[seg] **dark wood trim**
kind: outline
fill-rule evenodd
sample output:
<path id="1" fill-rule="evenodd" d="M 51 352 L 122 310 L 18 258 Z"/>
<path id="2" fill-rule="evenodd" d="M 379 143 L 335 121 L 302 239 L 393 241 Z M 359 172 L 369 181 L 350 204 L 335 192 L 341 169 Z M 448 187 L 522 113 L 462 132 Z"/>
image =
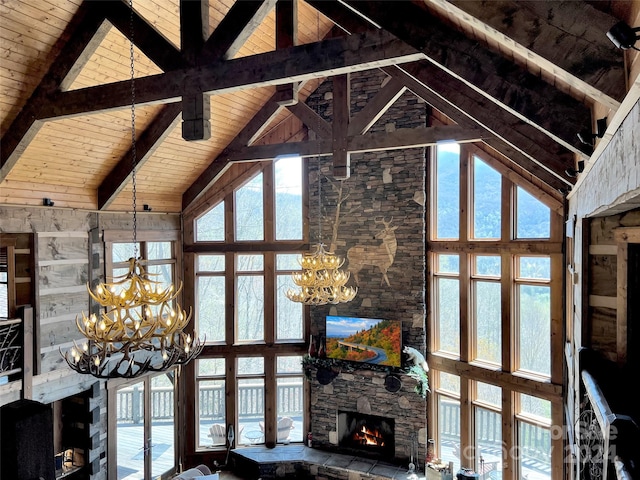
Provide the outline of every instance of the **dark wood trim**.
<path id="1" fill-rule="evenodd" d="M 576 181 L 563 174 L 568 165 L 573 166 L 573 158 L 568 151 L 562 149 L 547 138 L 540 137 L 540 132 L 530 125 L 526 125 L 506 112 L 502 112 L 497 117 L 497 109 L 471 89 L 453 79 L 436 83 L 434 87 L 427 72 L 439 73 L 437 68 L 421 66 L 419 72 L 423 72 L 424 76 L 411 74 L 405 69 L 390 67 L 382 70 L 400 78 L 408 88 L 435 108 L 460 125 L 479 127 L 487 130 L 493 134 L 495 138 L 488 137 L 484 142 L 504 155 L 512 161 L 555 189 L 564 188 Z M 559 164 L 556 154 L 563 158 L 560 173 L 546 164 L 547 160 Z M 462 92 L 466 94 L 466 109 L 461 108 L 456 99 L 461 99 Z M 450 86 L 449 82 L 455 86 Z M 517 129 L 511 127 L 515 125 Z"/>
<path id="2" fill-rule="evenodd" d="M 209 165 L 187 189 L 182 196 L 182 206 L 184 211 L 204 193 L 228 168 L 230 164 L 228 158 L 229 154 L 232 150 L 241 148 L 251 143 L 274 117 L 280 112 L 283 107 L 277 104 L 272 97 L 263 106 L 234 139 Z"/>
<path id="3" fill-rule="evenodd" d="M 445 253 L 469 251 L 475 253 L 491 253 L 498 254 L 505 252 L 520 254 L 539 254 L 548 255 L 554 253 L 558 253 L 562 251 L 562 242 L 544 241 L 515 240 L 509 241 L 431 241 L 428 245 L 428 251 L 440 253 Z"/>
<path id="4" fill-rule="evenodd" d="M 218 243 L 208 242 L 199 242 L 192 245 L 184 245 L 184 253 L 208 253 L 239 252 L 273 251 L 278 252 L 291 252 L 305 250 L 309 250 L 309 243 L 298 241 L 283 242 L 285 241 L 279 241 L 277 242 L 249 242 L 245 243 L 237 242 L 232 243 L 222 242 Z"/>
<path id="5" fill-rule="evenodd" d="M 346 179 L 350 177 L 350 154 L 348 146 L 348 139 L 347 135 L 350 118 L 350 77 L 348 73 L 339 75 L 333 77 L 333 107 L 332 130 L 332 145 L 331 149 L 333 160 L 333 176 L 337 179 Z"/>
<path id="6" fill-rule="evenodd" d="M 330 123 L 325 120 L 317 113 L 305 103 L 299 102 L 294 105 L 287 106 L 288 110 L 304 123 L 309 128 L 315 132 L 321 139 L 328 139 L 332 138 L 332 128 Z"/>
<path id="7" fill-rule="evenodd" d="M 276 4 L 276 22 L 275 35 L 276 49 L 288 48 L 298 44 L 298 5 L 297 1 L 291 0 L 278 0 Z M 298 82 L 293 82 L 276 86 L 276 103 L 286 106 L 298 103 Z"/>

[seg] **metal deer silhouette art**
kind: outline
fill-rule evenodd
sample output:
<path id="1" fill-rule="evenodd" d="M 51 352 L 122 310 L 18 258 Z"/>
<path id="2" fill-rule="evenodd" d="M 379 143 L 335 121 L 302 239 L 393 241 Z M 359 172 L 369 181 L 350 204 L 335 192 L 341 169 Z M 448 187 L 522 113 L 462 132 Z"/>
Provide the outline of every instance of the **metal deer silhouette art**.
<path id="1" fill-rule="evenodd" d="M 393 264 L 397 248 L 397 242 L 395 234 L 396 226 L 391 226 L 392 218 L 388 222 L 383 219 L 374 221 L 384 225 L 383 230 L 376 234 L 375 238 L 381 240 L 382 244 L 367 246 L 357 245 L 352 247 L 347 251 L 348 265 L 350 271 L 353 275 L 357 286 L 360 286 L 359 273 L 362 268 L 367 265 L 378 267 L 382 274 L 381 286 L 385 281 L 388 287 L 390 284 L 387 274 L 389 267 Z"/>

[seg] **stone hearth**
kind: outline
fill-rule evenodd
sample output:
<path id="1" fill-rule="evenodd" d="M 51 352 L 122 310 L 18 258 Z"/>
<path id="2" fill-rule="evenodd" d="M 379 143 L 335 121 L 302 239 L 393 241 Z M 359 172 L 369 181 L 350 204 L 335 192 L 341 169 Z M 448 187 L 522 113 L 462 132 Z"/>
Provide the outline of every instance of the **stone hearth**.
<path id="1" fill-rule="evenodd" d="M 300 480 L 320 479 L 329 480 L 424 480 L 424 464 L 421 472 L 411 474 L 406 466 L 394 465 L 384 461 L 337 453 L 328 452 L 323 450 L 299 445 L 279 445 L 271 450 L 265 447 L 253 447 L 234 449 L 230 455 L 230 467 L 234 473 L 247 480 L 295 479 Z"/>

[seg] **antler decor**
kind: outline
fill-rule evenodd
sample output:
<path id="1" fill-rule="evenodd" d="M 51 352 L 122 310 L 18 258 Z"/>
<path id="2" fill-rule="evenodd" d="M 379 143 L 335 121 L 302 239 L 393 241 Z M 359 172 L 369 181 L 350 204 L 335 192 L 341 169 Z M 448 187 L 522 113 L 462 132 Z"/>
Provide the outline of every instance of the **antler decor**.
<path id="1" fill-rule="evenodd" d="M 301 289 L 297 291 L 290 289 L 284 294 L 292 301 L 311 305 L 337 304 L 352 301 L 357 292 L 357 288 L 347 287 L 346 284 L 351 274 L 339 270 L 345 260 L 325 250 L 324 245 L 320 243 L 315 246 L 315 251 L 303 254 L 299 262 L 303 270 L 302 273 L 292 273 L 292 280 Z"/>
<path id="2" fill-rule="evenodd" d="M 62 355 L 71 368 L 80 373 L 88 373 L 100 378 L 112 378 L 117 377 L 132 378 L 148 371 L 161 371 L 177 364 L 185 364 L 200 353 L 204 343 L 199 339 L 193 340 L 191 335 L 183 332 L 191 316 L 176 303 L 175 308 L 171 306 L 182 289 L 182 283 L 176 291 L 172 285 L 163 290 L 161 283 L 152 279 L 137 259 L 131 258 L 129 262 L 129 273 L 115 278 L 111 284 L 99 284 L 94 294 L 87 285 L 90 296 L 103 307 L 108 308 L 99 315 L 92 314 L 88 317 L 82 311 L 82 322 L 78 316 L 76 322 L 78 329 L 89 340 L 80 347 L 74 342 L 74 347 Z"/>

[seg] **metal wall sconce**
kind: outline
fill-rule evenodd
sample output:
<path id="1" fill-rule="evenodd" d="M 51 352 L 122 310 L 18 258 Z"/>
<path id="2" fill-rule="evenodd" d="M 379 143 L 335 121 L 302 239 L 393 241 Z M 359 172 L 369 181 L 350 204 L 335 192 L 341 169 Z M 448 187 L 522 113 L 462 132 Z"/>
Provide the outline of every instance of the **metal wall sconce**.
<path id="1" fill-rule="evenodd" d="M 640 50 L 634 46 L 635 42 L 640 39 L 640 34 L 636 34 L 640 31 L 640 27 L 631 28 L 631 27 L 623 21 L 622 21 L 615 24 L 606 34 L 616 47 L 625 50 L 631 48 L 640 51 Z"/>
<path id="2" fill-rule="evenodd" d="M 54 202 L 49 198 L 43 198 L 43 206 L 52 207 L 54 206 Z"/>
<path id="3" fill-rule="evenodd" d="M 577 135 L 580 142 L 586 145 L 593 146 L 595 138 L 602 138 L 606 132 L 607 124 L 607 118 L 597 119 L 597 128 L 596 133 L 593 133 L 588 130 L 584 130 L 578 133 Z"/>
<path id="4" fill-rule="evenodd" d="M 569 168 L 565 170 L 565 174 L 570 177 L 573 178 L 577 177 L 578 174 L 583 172 L 585 167 L 585 163 L 584 160 L 580 160 L 577 164 L 578 168 L 577 170 L 572 168 Z"/>

